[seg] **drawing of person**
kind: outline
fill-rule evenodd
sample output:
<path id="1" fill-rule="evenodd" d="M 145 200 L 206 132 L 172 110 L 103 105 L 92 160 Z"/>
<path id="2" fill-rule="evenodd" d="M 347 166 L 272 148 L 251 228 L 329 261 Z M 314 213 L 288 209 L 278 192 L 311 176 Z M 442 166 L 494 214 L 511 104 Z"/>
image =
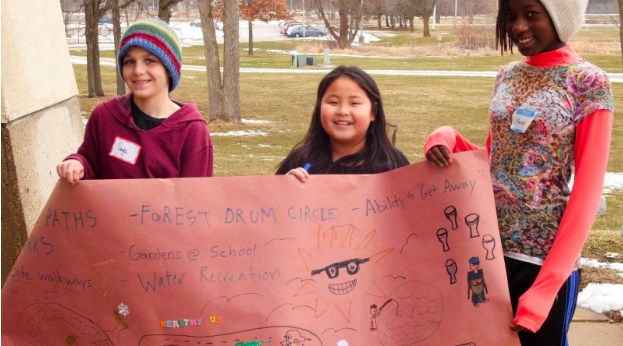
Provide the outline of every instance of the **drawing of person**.
<path id="1" fill-rule="evenodd" d="M 375 331 L 377 328 L 377 318 L 380 314 L 380 312 L 378 309 L 376 304 L 374 304 L 370 306 L 371 321 L 370 330 L 371 331 Z"/>
<path id="2" fill-rule="evenodd" d="M 468 272 L 468 299 L 470 299 L 470 291 L 471 293 L 471 299 L 474 306 L 478 307 L 480 303 L 484 303 L 488 302 L 484 294 L 489 292 L 484 278 L 483 270 L 479 268 L 480 261 L 478 257 L 472 257 L 469 261 L 471 271 Z"/>

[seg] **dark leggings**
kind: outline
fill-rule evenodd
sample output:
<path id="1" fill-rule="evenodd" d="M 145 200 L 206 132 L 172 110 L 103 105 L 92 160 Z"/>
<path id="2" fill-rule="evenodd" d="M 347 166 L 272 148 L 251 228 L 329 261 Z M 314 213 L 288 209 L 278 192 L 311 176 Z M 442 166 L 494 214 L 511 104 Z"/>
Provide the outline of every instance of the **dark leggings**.
<path id="1" fill-rule="evenodd" d="M 522 346 L 569 346 L 567 332 L 576 307 L 578 288 L 581 277 L 580 270 L 573 272 L 560 289 L 548 316 L 541 328 L 535 333 L 528 331 L 523 331 L 518 333 Z M 541 268 L 541 266 L 521 261 L 506 257 L 504 256 L 512 306 L 513 310 L 513 314 L 516 314 L 519 297 L 529 289 L 534 282 Z"/>

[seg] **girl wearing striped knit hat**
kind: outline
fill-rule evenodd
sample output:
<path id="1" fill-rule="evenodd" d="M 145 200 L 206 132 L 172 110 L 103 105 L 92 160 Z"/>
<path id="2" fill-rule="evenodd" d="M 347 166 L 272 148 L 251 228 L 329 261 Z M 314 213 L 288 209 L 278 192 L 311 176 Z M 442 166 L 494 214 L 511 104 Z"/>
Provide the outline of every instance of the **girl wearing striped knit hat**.
<path id="1" fill-rule="evenodd" d="M 180 41 L 171 28 L 164 22 L 157 20 L 144 20 L 131 25 L 122 38 L 117 58 L 119 71 L 131 93 L 103 102 L 94 109 L 86 127 L 84 140 L 77 153 L 68 156 L 57 168 L 58 175 L 73 185 L 81 179 L 171 178 L 178 177 L 209 177 L 213 175 L 213 148 L 206 122 L 194 104 L 183 104 L 169 99 L 169 92 L 173 92 L 180 82 L 182 61 Z"/>
<path id="2" fill-rule="evenodd" d="M 489 112 L 489 137 L 485 146 L 489 154 L 492 183 L 514 317 L 509 323 L 512 330 L 518 332 L 522 346 L 568 345 L 567 332 L 575 309 L 580 277 L 577 262 L 597 212 L 607 166 L 613 118 L 613 93 L 606 73 L 580 57 L 567 43 L 582 25 L 588 0 L 500 0 L 497 24 L 497 39 L 503 53 L 514 46 L 525 58 L 505 65 L 499 72 L 494 85 L 493 98 Z M 444 168 L 452 163 L 451 153 L 478 148 L 450 127 L 441 127 L 428 138 L 425 149 L 428 161 Z M 573 169 L 576 177 L 572 192 L 568 187 Z"/>

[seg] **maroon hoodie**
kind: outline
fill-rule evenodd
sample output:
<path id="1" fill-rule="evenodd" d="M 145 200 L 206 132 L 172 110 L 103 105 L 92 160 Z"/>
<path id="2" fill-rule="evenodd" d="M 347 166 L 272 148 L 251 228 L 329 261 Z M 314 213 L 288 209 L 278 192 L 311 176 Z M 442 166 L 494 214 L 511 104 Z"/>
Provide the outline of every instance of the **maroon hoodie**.
<path id="1" fill-rule="evenodd" d="M 131 93 L 105 101 L 96 107 L 86 125 L 85 138 L 77 153 L 69 156 L 64 160 L 75 159 L 83 164 L 85 172 L 84 179 L 166 178 L 185 177 L 213 177 L 213 148 L 207 125 L 194 104 L 178 104 L 182 107 L 163 121 L 161 125 L 148 131 L 142 130 L 135 125 L 131 110 Z"/>

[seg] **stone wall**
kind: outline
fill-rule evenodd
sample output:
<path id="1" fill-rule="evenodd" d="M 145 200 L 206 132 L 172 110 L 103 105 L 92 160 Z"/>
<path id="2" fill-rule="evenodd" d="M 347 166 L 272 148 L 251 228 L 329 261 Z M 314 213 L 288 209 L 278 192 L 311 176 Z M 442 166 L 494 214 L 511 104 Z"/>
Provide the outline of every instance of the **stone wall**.
<path id="1" fill-rule="evenodd" d="M 2 284 L 6 280 L 19 253 L 58 179 L 55 166 L 67 155 L 77 149 L 83 137 L 83 129 L 78 98 L 78 91 L 69 56 L 59 1 L 39 0 L 28 1 L 18 0 L 2 0 L 1 25 L 2 45 L 1 49 L 2 77 L 1 88 L 2 118 L 2 207 L 1 233 L 2 241 Z"/>

